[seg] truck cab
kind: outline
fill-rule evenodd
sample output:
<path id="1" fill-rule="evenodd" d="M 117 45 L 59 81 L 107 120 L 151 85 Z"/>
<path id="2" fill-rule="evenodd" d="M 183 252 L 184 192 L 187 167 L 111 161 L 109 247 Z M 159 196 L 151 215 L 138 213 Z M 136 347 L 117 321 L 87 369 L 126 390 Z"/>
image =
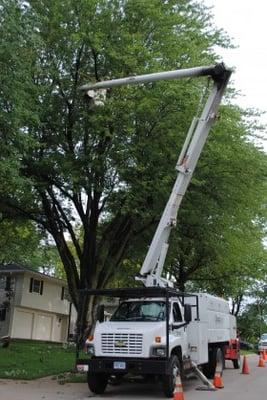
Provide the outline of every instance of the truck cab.
<path id="1" fill-rule="evenodd" d="M 164 394 L 168 397 L 172 397 L 177 373 L 182 371 L 187 359 L 188 339 L 187 328 L 191 320 L 191 310 L 193 306 L 185 303 L 185 295 L 172 288 L 151 287 L 147 288 L 139 288 L 115 289 L 92 290 L 93 293 L 120 298 L 120 304 L 109 321 L 104 321 L 104 310 L 101 305 L 98 310 L 98 320 L 95 327 L 94 335 L 89 337 L 86 342 L 86 351 L 90 358 L 86 360 L 78 360 L 77 364 L 82 370 L 85 363 L 88 371 L 88 383 L 90 390 L 97 394 L 103 393 L 110 377 L 119 377 L 129 373 L 133 375 L 156 376 L 162 381 Z M 186 295 L 195 298 L 195 295 Z"/>
<path id="2" fill-rule="evenodd" d="M 98 341 L 94 338 L 95 356 L 105 356 L 118 354 L 123 357 L 132 357 L 151 358 L 164 357 L 166 354 L 166 306 L 164 298 L 144 298 L 142 299 L 123 299 L 109 321 L 105 322 L 97 322 L 94 336 Z M 170 348 L 180 347 L 183 354 L 187 346 L 187 342 L 185 332 L 185 324 L 183 312 L 183 308 L 178 298 L 171 298 L 169 301 L 169 324 L 170 328 L 169 343 Z"/>

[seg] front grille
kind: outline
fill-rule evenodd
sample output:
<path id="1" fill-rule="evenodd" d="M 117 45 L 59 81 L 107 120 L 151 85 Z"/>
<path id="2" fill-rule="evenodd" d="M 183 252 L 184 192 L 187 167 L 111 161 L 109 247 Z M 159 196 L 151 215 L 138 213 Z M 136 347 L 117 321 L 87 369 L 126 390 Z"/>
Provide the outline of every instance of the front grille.
<path id="1" fill-rule="evenodd" d="M 107 354 L 124 354 L 137 355 L 142 354 L 142 346 L 143 336 L 142 334 L 124 333 L 101 333 L 101 339 L 102 353 Z"/>
<path id="2" fill-rule="evenodd" d="M 262 347 L 263 346 L 267 346 L 267 341 L 265 342 L 261 342 Z"/>

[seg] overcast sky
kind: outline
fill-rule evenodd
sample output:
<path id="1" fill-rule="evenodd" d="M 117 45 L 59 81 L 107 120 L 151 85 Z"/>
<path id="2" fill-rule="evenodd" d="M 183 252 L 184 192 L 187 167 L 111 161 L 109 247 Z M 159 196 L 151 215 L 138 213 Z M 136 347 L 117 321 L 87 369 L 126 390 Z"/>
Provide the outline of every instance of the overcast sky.
<path id="1" fill-rule="evenodd" d="M 213 6 L 212 12 L 214 16 L 215 25 L 220 28 L 224 29 L 232 39 L 233 44 L 238 47 L 235 49 L 223 50 L 219 50 L 225 63 L 230 67 L 235 67 L 236 70 L 232 80 L 236 89 L 240 90 L 243 95 L 239 97 L 238 102 L 241 106 L 257 108 L 267 113 L 267 0 L 255 0 L 251 1 L 245 0 L 202 0 L 206 5 Z M 267 125 L 267 114 L 261 120 Z M 265 147 L 267 151 L 267 132 L 265 135 Z"/>

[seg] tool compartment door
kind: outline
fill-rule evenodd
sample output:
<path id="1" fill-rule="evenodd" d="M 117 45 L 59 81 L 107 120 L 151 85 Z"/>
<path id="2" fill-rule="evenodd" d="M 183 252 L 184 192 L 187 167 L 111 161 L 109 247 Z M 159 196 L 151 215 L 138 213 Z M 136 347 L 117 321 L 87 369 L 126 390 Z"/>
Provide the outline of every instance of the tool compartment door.
<path id="1" fill-rule="evenodd" d="M 189 325 L 187 329 L 188 341 L 188 349 L 190 357 L 196 364 L 202 364 L 208 362 L 208 339 L 207 335 L 208 331 L 207 323 L 199 321 L 192 321 Z"/>

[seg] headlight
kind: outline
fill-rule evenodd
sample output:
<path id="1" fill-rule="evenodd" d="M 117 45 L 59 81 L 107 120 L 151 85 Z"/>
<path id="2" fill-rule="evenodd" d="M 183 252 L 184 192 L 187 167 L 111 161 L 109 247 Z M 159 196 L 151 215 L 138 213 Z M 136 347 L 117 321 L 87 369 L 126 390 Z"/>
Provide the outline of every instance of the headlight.
<path id="1" fill-rule="evenodd" d="M 166 349 L 165 346 L 163 347 L 156 347 L 152 348 L 152 356 L 157 357 L 165 357 L 166 353 Z"/>
<path id="2" fill-rule="evenodd" d="M 87 347 L 86 351 L 88 355 L 94 355 L 95 354 L 95 350 L 93 345 L 87 345 Z"/>

